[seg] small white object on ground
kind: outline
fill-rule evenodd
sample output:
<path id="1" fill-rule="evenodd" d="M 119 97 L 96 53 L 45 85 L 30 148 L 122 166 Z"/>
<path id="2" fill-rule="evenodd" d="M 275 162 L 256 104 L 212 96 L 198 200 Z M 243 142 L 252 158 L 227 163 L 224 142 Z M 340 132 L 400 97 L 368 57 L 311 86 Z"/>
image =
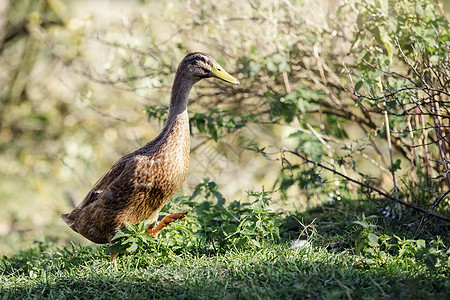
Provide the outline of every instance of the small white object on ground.
<path id="1" fill-rule="evenodd" d="M 307 247 L 309 247 L 312 245 L 306 240 L 295 240 L 291 241 L 291 249 L 299 249 Z"/>

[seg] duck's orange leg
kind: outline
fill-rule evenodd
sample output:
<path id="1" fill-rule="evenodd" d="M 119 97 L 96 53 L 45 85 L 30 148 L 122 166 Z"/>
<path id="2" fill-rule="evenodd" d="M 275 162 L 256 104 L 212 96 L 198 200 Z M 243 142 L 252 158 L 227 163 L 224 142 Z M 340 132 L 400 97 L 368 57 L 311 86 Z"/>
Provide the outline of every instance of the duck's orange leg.
<path id="1" fill-rule="evenodd" d="M 149 227 L 145 232 L 154 238 L 156 238 L 163 228 L 170 224 L 170 223 L 178 221 L 178 220 L 183 218 L 189 213 L 186 211 L 183 212 L 175 213 L 168 215 L 163 218 L 155 229 L 153 229 L 155 223 L 152 223 Z"/>
<path id="2" fill-rule="evenodd" d="M 111 264 L 114 269 L 117 269 L 117 264 L 116 257 L 117 253 L 112 253 L 110 254 L 111 260 Z"/>

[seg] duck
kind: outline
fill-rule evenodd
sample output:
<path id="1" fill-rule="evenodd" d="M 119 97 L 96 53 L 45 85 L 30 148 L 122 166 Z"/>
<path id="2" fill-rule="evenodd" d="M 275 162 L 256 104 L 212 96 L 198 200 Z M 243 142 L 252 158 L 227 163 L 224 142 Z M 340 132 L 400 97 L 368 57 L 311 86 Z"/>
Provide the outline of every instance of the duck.
<path id="1" fill-rule="evenodd" d="M 112 239 L 120 228 L 128 223 L 137 224 L 145 220 L 151 220 L 151 224 L 145 232 L 154 238 L 168 225 L 185 217 L 189 213 L 186 211 L 169 214 L 162 219 L 155 228 L 159 213 L 166 203 L 177 191 L 185 180 L 188 172 L 190 149 L 190 139 L 189 120 L 187 108 L 188 96 L 193 86 L 201 80 L 207 78 L 216 78 L 232 84 L 239 85 L 239 80 L 227 73 L 210 55 L 200 52 L 194 52 L 186 55 L 178 66 L 172 86 L 168 114 L 164 127 L 156 137 L 139 149 L 120 158 L 93 186 L 82 201 L 71 212 L 61 215 L 62 220 L 73 230 L 92 242 L 99 244 L 111 243 Z M 111 262 L 116 263 L 116 253 L 111 253 Z"/>

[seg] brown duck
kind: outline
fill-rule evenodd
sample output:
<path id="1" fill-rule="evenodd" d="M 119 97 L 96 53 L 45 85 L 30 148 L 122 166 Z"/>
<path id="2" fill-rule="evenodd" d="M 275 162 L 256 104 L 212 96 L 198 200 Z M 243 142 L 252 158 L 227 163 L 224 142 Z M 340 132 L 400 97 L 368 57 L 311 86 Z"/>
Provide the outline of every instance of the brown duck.
<path id="1" fill-rule="evenodd" d="M 62 219 L 75 231 L 91 241 L 100 244 L 110 242 L 118 230 L 127 223 L 137 224 L 145 220 L 154 220 L 146 232 L 155 238 L 165 226 L 184 217 L 188 212 L 175 213 L 164 217 L 156 228 L 154 228 L 159 213 L 166 203 L 181 186 L 186 177 L 189 163 L 190 141 L 187 107 L 187 99 L 192 86 L 203 78 L 215 77 L 233 84 L 239 84 L 239 81 L 230 75 L 210 56 L 204 53 L 197 52 L 186 55 L 178 67 L 172 88 L 168 116 L 165 126 L 157 137 L 135 152 L 126 155 L 120 159 L 97 181 L 81 203 L 72 212 L 61 215 Z M 115 262 L 115 254 L 111 254 L 111 259 Z"/>

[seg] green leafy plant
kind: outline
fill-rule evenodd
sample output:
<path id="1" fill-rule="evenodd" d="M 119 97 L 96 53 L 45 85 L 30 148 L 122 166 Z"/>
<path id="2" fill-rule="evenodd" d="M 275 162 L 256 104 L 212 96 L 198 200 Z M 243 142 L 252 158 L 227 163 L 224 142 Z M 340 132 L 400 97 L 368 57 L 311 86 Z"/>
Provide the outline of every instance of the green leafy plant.
<path id="1" fill-rule="evenodd" d="M 366 217 L 364 213 L 363 213 L 360 218 L 352 223 L 353 225 L 357 225 L 357 230 L 355 231 L 354 242 L 354 250 L 356 254 L 360 254 L 362 250 L 368 246 L 374 247 L 378 245 L 378 236 L 374 232 L 377 227 L 378 226 L 373 224 L 369 221 L 376 219 L 378 216 L 370 216 Z"/>
<path id="2" fill-rule="evenodd" d="M 149 227 L 152 221 L 146 220 L 136 225 L 134 224 L 127 224 L 121 228 L 119 230 L 115 235 L 112 240 L 112 245 L 106 248 L 107 253 L 144 252 L 153 247 L 155 243 L 155 239 L 145 232 Z"/>
<path id="3" fill-rule="evenodd" d="M 274 184 L 274 189 L 278 189 L 281 193 L 282 197 L 287 198 L 288 194 L 287 193 L 291 187 L 295 186 L 302 190 L 319 190 L 324 188 L 322 175 L 320 174 L 319 169 L 315 167 L 309 168 L 304 168 L 298 164 L 291 164 L 291 162 L 284 157 L 282 157 L 282 163 L 283 167 L 280 172 L 280 176 L 279 177 Z M 316 154 L 320 156 L 320 153 L 317 153 L 312 155 L 317 158 Z"/>
<path id="4" fill-rule="evenodd" d="M 232 227 L 228 230 L 223 232 L 226 241 L 238 248 L 244 247 L 248 245 L 259 247 L 263 246 L 267 242 L 271 243 L 274 242 L 279 241 L 280 237 L 280 220 L 277 215 L 270 211 L 268 205 L 270 199 L 268 196 L 270 192 L 262 191 L 260 192 L 249 192 L 249 196 L 257 198 L 252 203 L 248 210 L 241 211 L 239 215 L 239 222 L 236 227 Z"/>
<path id="5" fill-rule="evenodd" d="M 318 102 L 326 96 L 321 92 L 312 90 L 304 86 L 299 86 L 296 90 L 286 94 L 276 94 L 269 92 L 264 95 L 267 98 L 270 109 L 269 119 L 274 122 L 278 122 L 282 119 L 288 123 L 291 123 L 295 117 L 302 118 L 308 111 L 316 111 L 319 107 Z"/>
<path id="6" fill-rule="evenodd" d="M 257 121 L 256 117 L 251 115 L 247 116 L 241 116 L 236 114 L 230 110 L 221 110 L 213 108 L 214 109 L 210 109 L 208 113 L 196 113 L 190 117 L 190 124 L 191 128 L 195 128 L 201 133 L 207 134 L 209 136 L 215 141 L 223 137 L 225 134 L 233 132 L 241 128 L 245 127 L 247 122 L 252 121 Z"/>
<path id="7" fill-rule="evenodd" d="M 147 105 L 144 110 L 144 111 L 148 116 L 148 120 L 156 119 L 159 123 L 163 123 L 166 119 L 167 118 L 168 108 L 167 106 L 151 105 Z"/>
<path id="8" fill-rule="evenodd" d="M 230 110 L 222 110 L 213 108 L 207 113 L 197 112 L 190 116 L 189 120 L 191 131 L 195 129 L 200 133 L 205 134 L 210 137 L 215 141 L 217 141 L 225 135 L 233 132 L 245 127 L 248 122 L 255 122 L 258 120 L 256 115 L 251 115 L 243 116 L 236 114 Z M 144 110 L 148 115 L 149 120 L 156 119 L 159 123 L 163 123 L 166 119 L 168 110 L 167 106 L 152 105 L 147 105 Z"/>
<path id="9" fill-rule="evenodd" d="M 250 246 L 262 247 L 266 242 L 271 243 L 279 239 L 279 215 L 271 211 L 268 204 L 270 199 L 269 196 L 270 192 L 265 191 L 257 192 L 249 192 L 249 197 L 256 199 L 250 203 L 246 202 L 234 201 L 226 205 L 222 194 L 218 192 L 216 183 L 206 180 L 198 185 L 189 201 L 189 205 L 194 205 L 200 227 L 197 233 L 215 249 L 219 251 L 224 251 L 228 249 L 243 249 Z M 202 194 L 207 199 L 213 197 L 216 204 L 212 205 L 206 201 L 197 203 L 191 201 Z"/>
<path id="10" fill-rule="evenodd" d="M 149 221 L 144 221 L 139 224 L 128 224 L 120 229 L 112 240 L 113 244 L 106 249 L 106 253 L 132 253 L 153 251 L 161 253 L 187 251 L 193 248 L 203 248 L 207 252 L 211 250 L 222 252 L 231 249 L 245 249 L 249 247 L 261 247 L 267 243 L 272 243 L 280 241 L 280 230 L 281 222 L 280 215 L 273 212 L 269 209 L 270 193 L 266 191 L 256 192 L 249 192 L 249 196 L 254 201 L 245 203 L 234 201 L 226 205 L 226 200 L 219 191 L 216 183 L 206 178 L 202 183 L 198 184 L 190 197 L 180 197 L 172 200 L 162 212 L 163 214 L 176 208 L 190 209 L 188 216 L 183 219 L 183 224 L 173 223 L 166 229 L 162 231 L 156 240 L 144 232 L 150 225 Z M 205 198 L 201 203 L 194 200 L 201 196 Z"/>
<path id="11" fill-rule="evenodd" d="M 429 272 L 435 272 L 439 268 L 450 268 L 450 249 L 439 237 L 435 240 L 429 242 L 427 247 L 425 240 L 424 242 L 422 239 L 418 251 L 413 252 L 416 259 L 423 262 L 424 261 L 426 265 Z"/>

